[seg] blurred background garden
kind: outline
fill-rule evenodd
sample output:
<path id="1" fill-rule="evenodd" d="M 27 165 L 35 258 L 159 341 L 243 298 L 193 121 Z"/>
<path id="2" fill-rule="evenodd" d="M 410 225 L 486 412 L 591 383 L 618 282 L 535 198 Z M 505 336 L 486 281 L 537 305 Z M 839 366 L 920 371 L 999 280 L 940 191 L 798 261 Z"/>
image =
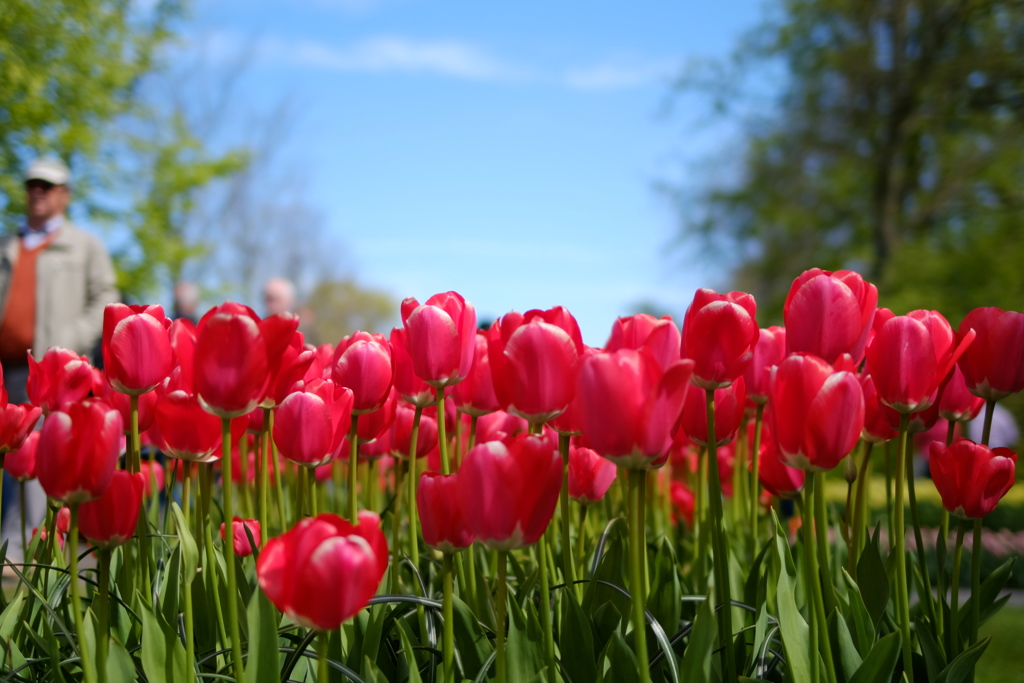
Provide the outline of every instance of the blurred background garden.
<path id="1" fill-rule="evenodd" d="M 176 283 L 195 283 L 205 306 L 231 297 L 260 309 L 263 282 L 276 275 L 294 281 L 305 328 L 313 342 L 333 342 L 355 328 L 386 332 L 397 320 L 401 297 L 454 289 L 475 303 L 483 320 L 513 309 L 565 305 L 577 316 L 588 344 L 601 345 L 615 317 L 642 311 L 680 317 L 696 286 L 743 290 L 757 297 L 759 325 L 781 324 L 782 303 L 795 275 L 809 267 L 857 270 L 879 287 L 879 304 L 900 313 L 918 308 L 939 309 L 955 327 L 968 310 L 981 306 L 1024 307 L 1024 3 L 1010 0 L 815 0 L 662 3 L 646 0 L 609 7 L 580 2 L 492 4 L 422 0 L 48 0 L 6 0 L 0 8 L 0 211 L 5 230 L 16 230 L 24 216 L 23 169 L 38 153 L 55 153 L 68 161 L 74 175 L 72 218 L 102 236 L 113 254 L 124 301 L 171 303 Z M 982 661 L 982 681 L 1024 680 L 1013 638 L 1024 625 L 1024 600 L 1017 596 L 987 627 L 996 644 Z M 1024 550 L 1024 493 L 1016 487 L 987 523 L 986 571 Z M 1019 394 L 1005 403 L 1024 425 L 1024 401 Z M 1024 590 L 1024 565 L 1010 583 Z"/>

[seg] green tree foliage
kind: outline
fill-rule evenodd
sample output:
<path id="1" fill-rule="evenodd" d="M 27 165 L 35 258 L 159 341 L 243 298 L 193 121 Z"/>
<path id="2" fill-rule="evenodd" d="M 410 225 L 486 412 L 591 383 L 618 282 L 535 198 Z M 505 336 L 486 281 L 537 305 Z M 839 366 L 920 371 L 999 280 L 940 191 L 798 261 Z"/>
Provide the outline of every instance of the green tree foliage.
<path id="1" fill-rule="evenodd" d="M 5 0 L 0 7 L 0 206 L 3 210 L 0 219 L 8 229 L 18 224 L 23 211 L 22 170 L 32 158 L 44 153 L 56 153 L 72 165 L 75 201 L 96 221 L 123 228 L 127 232 L 123 245 L 113 251 L 123 297 L 137 299 L 153 296 L 162 280 L 172 281 L 179 276 L 184 261 L 202 252 L 204 244 L 187 240 L 182 229 L 196 191 L 211 181 L 235 172 L 245 164 L 246 156 L 238 150 L 212 156 L 189 129 L 180 113 L 148 102 L 140 95 L 142 82 L 160 69 L 155 55 L 171 41 L 184 8 L 179 0 L 159 0 L 153 4 L 114 0 Z"/>
<path id="2" fill-rule="evenodd" d="M 1024 246 L 1019 225 L 1024 215 L 1024 4 L 1020 0 L 787 0 L 743 41 L 730 64 L 717 73 L 736 69 L 730 77 L 712 81 L 723 109 L 749 107 L 750 89 L 764 91 L 765 81 L 750 74 L 777 75 L 772 68 L 781 64 L 784 73 L 770 115 L 747 118 L 745 151 L 736 182 L 703 187 L 695 194 L 679 191 L 686 204 L 685 231 L 701 236 L 710 247 L 732 255 L 735 284 L 757 294 L 762 322 L 780 318 L 781 305 L 793 277 L 807 267 L 857 268 L 879 285 L 883 304 L 899 312 L 922 307 L 942 310 L 955 326 L 969 309 L 986 304 L 1018 309 L 1024 299 Z M 689 78 L 682 89 L 702 88 L 698 79 Z"/>
<path id="3" fill-rule="evenodd" d="M 389 293 L 363 286 L 351 278 L 335 280 L 325 280 L 318 283 L 310 294 L 303 309 L 299 311 L 303 321 L 303 330 L 307 336 L 307 341 L 318 344 L 327 343 L 336 344 L 341 338 L 358 330 L 388 334 L 391 326 L 397 323 L 398 306 L 395 300 Z"/>

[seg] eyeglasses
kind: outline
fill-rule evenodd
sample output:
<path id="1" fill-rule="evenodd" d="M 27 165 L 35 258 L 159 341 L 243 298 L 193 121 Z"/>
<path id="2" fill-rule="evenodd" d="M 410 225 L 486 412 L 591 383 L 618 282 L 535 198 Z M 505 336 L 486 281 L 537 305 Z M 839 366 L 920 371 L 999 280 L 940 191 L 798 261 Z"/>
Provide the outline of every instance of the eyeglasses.
<path id="1" fill-rule="evenodd" d="M 35 189 L 41 190 L 44 192 L 48 192 L 54 188 L 55 184 L 43 180 L 33 179 L 25 182 L 26 191 L 30 192 Z"/>

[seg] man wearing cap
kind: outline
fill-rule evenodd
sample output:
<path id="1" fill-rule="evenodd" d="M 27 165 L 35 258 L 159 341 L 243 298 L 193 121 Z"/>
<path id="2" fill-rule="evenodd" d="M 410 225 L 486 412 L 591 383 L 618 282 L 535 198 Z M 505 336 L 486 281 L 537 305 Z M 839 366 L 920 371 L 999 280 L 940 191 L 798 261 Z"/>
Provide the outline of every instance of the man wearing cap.
<path id="1" fill-rule="evenodd" d="M 28 401 L 25 391 L 28 374 L 28 350 L 38 360 L 50 346 L 60 346 L 91 356 L 101 337 L 104 305 L 118 301 L 113 267 L 107 251 L 99 239 L 73 225 L 65 215 L 70 199 L 70 171 L 60 159 L 49 157 L 37 159 L 30 165 L 24 177 L 26 192 L 26 220 L 17 234 L 0 236 L 0 361 L 10 402 L 17 403 Z M 7 533 L 14 546 L 20 535 Z M 16 522 L 13 515 L 4 515 L 4 521 Z M 13 496 L 4 495 L 4 504 Z M 14 528 L 5 523 L 7 532 Z"/>

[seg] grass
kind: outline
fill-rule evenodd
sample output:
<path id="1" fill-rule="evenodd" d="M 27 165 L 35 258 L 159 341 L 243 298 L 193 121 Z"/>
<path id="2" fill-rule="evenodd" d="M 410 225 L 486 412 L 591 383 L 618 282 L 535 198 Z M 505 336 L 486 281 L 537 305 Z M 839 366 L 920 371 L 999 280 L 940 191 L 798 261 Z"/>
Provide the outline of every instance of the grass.
<path id="1" fill-rule="evenodd" d="M 980 661 L 977 670 L 977 683 L 1024 683 L 1024 667 L 1022 661 L 1020 638 L 1024 630 L 1024 608 L 1016 607 L 1005 607 L 994 616 L 981 628 L 981 636 L 991 635 L 993 639 Z"/>

